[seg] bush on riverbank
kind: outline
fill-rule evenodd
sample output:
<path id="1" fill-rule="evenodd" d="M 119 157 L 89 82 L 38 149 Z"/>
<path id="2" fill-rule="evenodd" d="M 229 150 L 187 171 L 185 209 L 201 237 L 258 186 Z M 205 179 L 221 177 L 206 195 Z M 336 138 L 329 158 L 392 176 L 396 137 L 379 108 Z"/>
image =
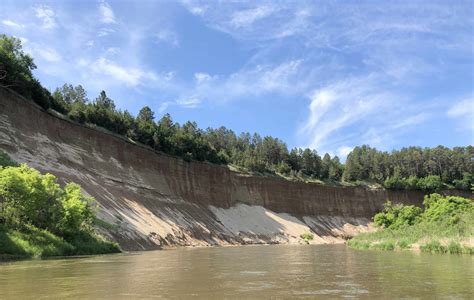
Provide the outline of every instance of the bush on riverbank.
<path id="1" fill-rule="evenodd" d="M 82 194 L 79 185 L 70 182 L 62 189 L 57 182 L 56 177 L 50 174 L 42 175 L 36 170 L 25 165 L 15 166 L 10 163 L 5 167 L 0 165 L 0 255 L 8 255 L 34 257 L 75 255 L 98 254 L 119 252 L 118 246 L 105 240 L 94 231 L 93 225 L 97 209 L 93 198 Z M 2 155 L 3 161 L 11 162 Z"/>
<path id="2" fill-rule="evenodd" d="M 347 242 L 350 247 L 358 249 L 371 249 L 390 250 L 415 249 L 425 252 L 438 253 L 450 253 L 454 254 L 463 253 L 474 254 L 474 247 L 468 243 L 474 235 L 474 204 L 470 199 L 454 196 L 443 196 L 436 193 L 425 197 L 424 204 L 424 210 L 411 206 L 386 204 L 384 211 L 375 215 L 374 222 L 380 229 L 376 232 L 360 234 Z"/>

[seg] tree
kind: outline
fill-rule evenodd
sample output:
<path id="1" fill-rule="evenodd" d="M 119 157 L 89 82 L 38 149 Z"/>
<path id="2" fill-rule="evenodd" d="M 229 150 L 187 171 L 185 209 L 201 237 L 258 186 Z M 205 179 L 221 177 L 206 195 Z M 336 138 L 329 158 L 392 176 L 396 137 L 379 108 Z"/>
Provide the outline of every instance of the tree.
<path id="1" fill-rule="evenodd" d="M 30 56 L 23 51 L 21 43 L 19 39 L 1 34 L 0 37 L 0 87 L 9 88 L 30 99 L 31 99 L 45 109 L 49 108 L 51 103 L 52 98 L 48 90 L 42 87 L 39 81 L 33 76 L 32 72 L 36 67 L 31 56 Z"/>
<path id="2" fill-rule="evenodd" d="M 137 125 L 135 135 L 138 141 L 146 145 L 153 147 L 155 147 L 155 144 L 159 141 L 156 141 L 157 137 L 155 135 L 156 130 L 157 132 L 156 125 L 154 122 L 154 113 L 147 105 L 140 110 L 138 115 L 136 118 L 136 123 Z"/>
<path id="3" fill-rule="evenodd" d="M 322 179 L 326 179 L 329 178 L 329 172 L 331 165 L 331 158 L 329 154 L 327 152 L 322 159 L 321 172 L 321 177 Z"/>
<path id="4" fill-rule="evenodd" d="M 338 156 L 335 156 L 331 161 L 331 162 L 328 175 L 331 180 L 337 181 L 341 180 L 344 169 L 344 166 L 341 164 Z"/>
<path id="5" fill-rule="evenodd" d="M 154 113 L 148 106 L 144 106 L 139 112 L 137 119 L 138 122 L 153 122 L 154 120 Z"/>
<path id="6" fill-rule="evenodd" d="M 97 98 L 96 97 L 95 103 L 97 106 L 105 108 L 107 110 L 111 110 L 111 111 L 115 110 L 115 105 L 113 100 L 108 97 L 107 98 L 106 92 L 102 90 Z"/>

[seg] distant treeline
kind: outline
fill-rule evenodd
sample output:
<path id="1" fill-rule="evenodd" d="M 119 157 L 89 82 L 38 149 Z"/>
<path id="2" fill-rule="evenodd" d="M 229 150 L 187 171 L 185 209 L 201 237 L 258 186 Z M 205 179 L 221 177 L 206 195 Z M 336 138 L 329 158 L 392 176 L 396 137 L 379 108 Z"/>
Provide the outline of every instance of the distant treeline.
<path id="1" fill-rule="evenodd" d="M 262 137 L 258 134 L 242 133 L 238 135 L 226 127 L 201 129 L 195 122 L 187 122 L 182 125 L 173 121 L 170 115 L 166 113 L 161 119 L 156 120 L 153 111 L 145 105 L 135 117 L 130 112 L 117 109 L 113 101 L 103 90 L 95 100 L 89 100 L 83 87 L 66 84 L 51 93 L 43 87 L 32 74 L 32 70 L 36 68 L 32 58 L 23 52 L 20 40 L 3 35 L 0 39 L 0 71 L 1 85 L 9 88 L 34 101 L 46 109 L 53 109 L 80 123 L 102 127 L 110 131 L 147 145 L 156 150 L 182 157 L 186 160 L 206 161 L 218 164 L 231 164 L 251 172 L 268 173 L 276 173 L 295 178 L 309 178 L 337 182 L 343 180 L 348 182 L 367 181 L 384 184 L 389 188 L 412 188 L 437 189 L 447 185 L 465 189 L 470 189 L 472 183 L 474 170 L 474 147 L 456 147 L 452 149 L 441 146 L 432 149 L 415 147 L 405 148 L 399 151 L 383 152 L 367 146 L 357 147 L 349 154 L 345 166 L 341 163 L 339 157 L 326 154 L 322 157 L 314 150 L 296 148 L 289 150 L 285 143 L 279 139 L 269 136 Z"/>

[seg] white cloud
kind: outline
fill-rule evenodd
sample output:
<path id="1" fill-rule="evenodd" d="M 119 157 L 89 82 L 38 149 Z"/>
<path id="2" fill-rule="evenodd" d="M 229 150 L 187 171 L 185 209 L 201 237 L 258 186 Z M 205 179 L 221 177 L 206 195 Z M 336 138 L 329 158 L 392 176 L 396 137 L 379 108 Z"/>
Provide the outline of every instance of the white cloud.
<path id="1" fill-rule="evenodd" d="M 342 146 L 338 148 L 337 147 L 336 155 L 340 158 L 344 160 L 347 156 L 353 149 L 355 147 L 346 146 Z"/>
<path id="2" fill-rule="evenodd" d="M 114 29 L 106 28 L 102 28 L 98 31 L 97 36 L 98 37 L 104 37 L 109 35 L 110 34 L 115 32 L 115 30 Z"/>
<path id="3" fill-rule="evenodd" d="M 158 78 L 158 76 L 152 72 L 148 72 L 137 68 L 127 68 L 120 65 L 114 62 L 103 57 L 102 57 L 92 63 L 91 66 L 95 72 L 103 74 L 109 76 L 117 81 L 122 82 L 129 86 L 146 85 L 150 81 L 156 81 Z"/>
<path id="4" fill-rule="evenodd" d="M 243 97 L 254 96 L 252 97 L 260 96 L 264 94 L 277 93 L 289 95 L 301 92 L 308 82 L 300 77 L 305 75 L 301 74 L 299 69 L 303 61 L 296 60 L 292 60 L 275 65 L 258 65 L 251 68 L 244 68 L 227 76 L 221 76 L 213 75 L 203 72 L 194 73 L 195 82 L 195 86 L 184 93 L 187 95 L 195 95 L 200 99 L 219 102 L 225 102 Z"/>
<path id="5" fill-rule="evenodd" d="M 459 125 L 459 129 L 466 130 L 470 131 L 471 135 L 471 142 L 474 142 L 474 98 L 468 98 L 457 102 L 452 106 L 450 108 L 447 112 L 447 116 L 451 118 L 456 120 Z"/>
<path id="6" fill-rule="evenodd" d="M 99 5 L 99 9 L 101 14 L 101 22 L 105 24 L 111 24 L 116 23 L 115 16 L 115 15 L 110 5 L 105 1 L 101 1 Z"/>
<path id="7" fill-rule="evenodd" d="M 162 29 L 164 30 L 161 30 L 156 34 L 157 42 L 163 42 L 171 45 L 175 47 L 179 45 L 179 40 L 177 34 L 173 31 L 166 29 Z"/>
<path id="8" fill-rule="evenodd" d="M 474 98 L 469 98 L 471 99 L 466 99 L 458 102 L 453 105 L 447 112 L 448 116 L 453 118 L 462 117 L 474 116 Z"/>
<path id="9" fill-rule="evenodd" d="M 3 25 L 8 26 L 14 28 L 22 28 L 25 26 L 20 24 L 19 24 L 11 20 L 7 19 L 5 20 L 3 20 L 2 23 Z"/>
<path id="10" fill-rule="evenodd" d="M 200 2 L 199 5 L 196 1 L 190 0 L 182 0 L 180 1 L 192 14 L 197 15 L 204 15 L 207 11 L 209 8 L 209 6 L 207 5 L 202 5 Z"/>
<path id="11" fill-rule="evenodd" d="M 240 27 L 244 27 L 252 25 L 253 23 L 270 15 L 274 12 L 274 8 L 269 6 L 260 6 L 255 8 L 244 10 L 238 11 L 232 14 L 230 22 L 232 26 L 236 27 L 236 28 Z"/>
<path id="12" fill-rule="evenodd" d="M 47 62 L 50 63 L 57 63 L 61 61 L 62 57 L 60 53 L 55 49 L 47 46 L 45 44 L 41 44 L 32 42 L 25 38 L 21 38 L 24 50 L 35 58 L 38 59 L 42 59 Z"/>
<path id="13" fill-rule="evenodd" d="M 166 101 L 162 103 L 159 107 L 158 112 L 161 114 L 165 111 L 171 106 L 177 106 L 185 108 L 194 108 L 198 106 L 201 104 L 201 100 L 195 96 L 191 96 L 186 98 L 181 98 L 175 101 Z"/>
<path id="14" fill-rule="evenodd" d="M 198 84 L 201 84 L 208 81 L 212 79 L 212 76 L 207 73 L 197 72 L 199 73 L 195 73 L 194 76 Z"/>
<path id="15" fill-rule="evenodd" d="M 121 50 L 117 47 L 110 47 L 106 49 L 105 54 L 111 56 L 113 56 L 119 53 L 120 51 Z"/>
<path id="16" fill-rule="evenodd" d="M 163 102 L 159 107 L 158 113 L 159 112 L 161 114 L 168 109 L 168 107 L 174 102 Z"/>
<path id="17" fill-rule="evenodd" d="M 34 50 L 35 52 L 36 53 L 45 60 L 49 62 L 58 62 L 62 60 L 62 57 L 55 49 L 46 47 L 42 47 L 36 46 Z"/>
<path id="18" fill-rule="evenodd" d="M 304 146 L 327 152 L 335 151 L 338 155 L 344 154 L 348 148 L 347 144 L 352 145 L 368 144 L 384 149 L 389 149 L 393 146 L 395 138 L 407 130 L 414 130 L 415 126 L 424 122 L 430 118 L 431 114 L 427 112 L 420 112 L 416 106 L 410 105 L 411 101 L 400 93 L 394 91 L 387 78 L 380 74 L 372 74 L 365 77 L 354 77 L 317 89 L 312 95 L 307 119 L 300 127 L 298 132 L 300 139 L 306 141 Z"/>
<path id="19" fill-rule="evenodd" d="M 35 8 L 34 7 L 36 17 L 42 21 L 42 28 L 47 30 L 50 29 L 57 27 L 56 16 L 54 11 L 49 7 L 45 5 L 41 5 Z"/>
<path id="20" fill-rule="evenodd" d="M 194 96 L 191 97 L 177 100 L 176 103 L 177 105 L 188 108 L 193 108 L 197 106 L 197 105 L 201 103 L 201 100 L 198 98 Z"/>

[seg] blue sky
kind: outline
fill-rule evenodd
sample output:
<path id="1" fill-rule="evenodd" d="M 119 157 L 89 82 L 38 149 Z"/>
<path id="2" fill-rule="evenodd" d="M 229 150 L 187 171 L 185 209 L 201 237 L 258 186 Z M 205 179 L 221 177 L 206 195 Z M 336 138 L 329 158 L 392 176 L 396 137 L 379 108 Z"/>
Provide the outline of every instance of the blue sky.
<path id="1" fill-rule="evenodd" d="M 237 132 L 248 131 L 281 138 L 291 147 L 308 147 L 344 157 L 353 146 L 367 144 L 385 150 L 397 149 L 408 145 L 431 146 L 442 144 L 450 147 L 474 144 L 474 41 L 474 9 L 471 1 L 226 1 L 20 1 L 2 0 L 0 4 L 0 31 L 22 39 L 27 52 L 32 54 L 38 67 L 35 73 L 46 88 L 53 89 L 65 83 L 83 84 L 92 100 L 103 88 L 120 108 L 136 113 L 144 105 L 150 106 L 159 117 L 168 111 L 178 123 L 194 119 L 202 128 L 225 126 Z"/>

